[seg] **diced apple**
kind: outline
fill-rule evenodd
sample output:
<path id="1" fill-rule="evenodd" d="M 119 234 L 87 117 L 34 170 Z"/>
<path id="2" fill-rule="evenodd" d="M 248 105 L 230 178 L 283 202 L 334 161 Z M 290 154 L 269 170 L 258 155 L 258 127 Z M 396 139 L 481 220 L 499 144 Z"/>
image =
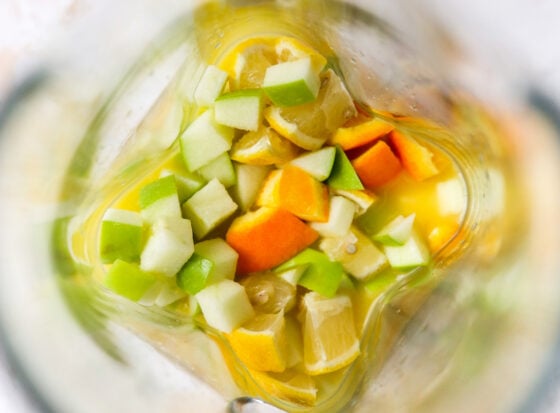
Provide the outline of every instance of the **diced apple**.
<path id="1" fill-rule="evenodd" d="M 216 238 L 197 243 L 194 247 L 196 254 L 213 262 L 213 267 L 209 275 L 209 283 L 214 283 L 222 280 L 223 279 L 233 279 L 235 275 L 238 258 L 238 253 L 221 238 Z"/>
<path id="2" fill-rule="evenodd" d="M 384 249 L 385 253 L 390 264 L 393 268 L 410 268 L 427 265 L 430 260 L 430 253 L 425 243 L 414 230 L 411 235 L 404 245 L 398 246 L 385 246 Z"/>
<path id="3" fill-rule="evenodd" d="M 167 176 L 158 179 L 142 187 L 139 193 L 139 202 L 142 216 L 147 222 L 152 223 L 157 220 L 166 218 L 175 219 L 181 218 L 181 210 L 179 202 L 177 187 L 174 176 Z"/>
<path id="4" fill-rule="evenodd" d="M 194 251 L 194 245 L 192 233 L 191 221 L 181 218 L 176 219 L 168 219 L 156 221 L 152 226 L 152 233 L 147 242 L 142 252 L 141 259 L 141 269 L 145 271 L 157 272 L 170 277 L 176 274 L 190 257 Z"/>
<path id="5" fill-rule="evenodd" d="M 231 188 L 231 192 L 234 199 L 241 209 L 241 210 L 246 211 L 250 209 L 256 199 L 262 184 L 271 169 L 267 166 L 242 164 L 240 163 L 234 163 L 234 168 L 237 180 L 236 185 Z"/>
<path id="6" fill-rule="evenodd" d="M 457 178 L 454 178 L 438 183 L 436 187 L 438 202 L 438 208 L 441 215 L 460 215 L 464 213 L 466 208 L 467 202 L 466 189 L 464 183 Z"/>
<path id="7" fill-rule="evenodd" d="M 144 306 L 149 307 L 154 305 L 157 299 L 157 298 L 161 292 L 163 287 L 163 283 L 158 281 L 159 282 L 154 283 L 150 289 L 148 289 L 138 302 L 140 304 Z"/>
<path id="8" fill-rule="evenodd" d="M 320 86 L 319 74 L 314 71 L 310 58 L 306 57 L 301 59 L 269 66 L 266 71 L 262 86 L 266 94 L 275 105 L 280 106 L 295 106 L 314 101 L 317 98 Z"/>
<path id="9" fill-rule="evenodd" d="M 181 151 L 186 168 L 191 172 L 195 171 L 230 149 L 234 135 L 234 130 L 229 127 L 221 125 L 215 122 L 213 110 L 209 109 L 196 118 L 187 128 L 181 136 L 180 141 Z"/>
<path id="10" fill-rule="evenodd" d="M 314 152 L 307 153 L 291 161 L 290 164 L 298 167 L 308 173 L 316 179 L 320 181 L 326 180 L 329 176 L 333 167 L 335 159 L 336 151 L 336 147 L 326 147 Z"/>
<path id="11" fill-rule="evenodd" d="M 221 93 L 228 78 L 228 74 L 217 67 L 213 65 L 209 65 L 205 70 L 200 81 L 197 86 L 194 93 L 194 99 L 196 104 L 202 106 L 211 106 Z"/>
<path id="12" fill-rule="evenodd" d="M 377 200 L 377 196 L 372 192 L 366 189 L 362 190 L 349 190 L 335 189 L 334 192 L 335 194 L 343 196 L 348 199 L 354 202 L 356 206 L 356 215 L 358 216 L 364 214 Z"/>
<path id="13" fill-rule="evenodd" d="M 301 265 L 296 267 L 290 268 L 286 270 L 280 271 L 276 275 L 292 285 L 296 286 L 298 284 L 299 280 L 307 268 L 307 265 Z"/>
<path id="14" fill-rule="evenodd" d="M 259 128 L 262 119 L 263 99 L 262 89 L 243 89 L 221 95 L 215 102 L 214 107 L 215 121 L 219 124 L 234 128 L 250 131 L 255 131 Z"/>
<path id="15" fill-rule="evenodd" d="M 168 169 L 163 169 L 160 174 L 160 178 L 172 175 L 175 177 L 175 181 L 177 189 L 179 200 L 181 204 L 183 203 L 201 188 L 203 187 L 206 181 L 201 176 L 194 172 L 184 172 L 178 173 Z"/>
<path id="16" fill-rule="evenodd" d="M 141 299 L 152 286 L 156 283 L 157 279 L 156 275 L 142 270 L 136 264 L 117 259 L 110 267 L 105 277 L 104 284 L 115 293 L 125 297 L 133 301 L 137 301 Z"/>
<path id="17" fill-rule="evenodd" d="M 220 331 L 228 333 L 240 326 L 252 318 L 255 314 L 244 287 L 232 280 L 226 279 L 208 286 L 195 295 L 196 298 L 208 325 Z"/>
<path id="18" fill-rule="evenodd" d="M 411 235 L 415 218 L 415 214 L 412 214 L 406 217 L 399 215 L 381 229 L 378 233 L 373 236 L 374 240 L 382 244 L 392 246 L 404 245 Z"/>
<path id="19" fill-rule="evenodd" d="M 237 206 L 228 193 L 223 185 L 215 177 L 188 200 L 182 207 L 184 215 L 191 220 L 194 233 L 197 239 L 201 239 L 223 222 L 236 211 Z"/>
<path id="20" fill-rule="evenodd" d="M 337 146 L 335 158 L 331 173 L 326 182 L 332 189 L 353 190 L 363 190 L 364 187 L 352 165 L 345 153 L 339 146 Z"/>
<path id="21" fill-rule="evenodd" d="M 164 307 L 173 303 L 187 296 L 187 294 L 177 286 L 175 281 L 163 283 L 160 293 L 156 299 L 154 304 L 159 307 Z"/>
<path id="22" fill-rule="evenodd" d="M 181 269 L 177 275 L 177 285 L 184 291 L 192 295 L 196 294 L 208 285 L 208 279 L 215 264 L 210 260 L 199 255 L 195 252 L 191 256 L 184 266 Z"/>
<path id="23" fill-rule="evenodd" d="M 138 262 L 142 248 L 143 235 L 142 218 L 139 213 L 131 211 L 116 209 L 107 209 L 102 220 L 100 235 L 100 255 L 103 263 L 112 263 L 117 259 L 121 259 L 128 262 Z"/>
<path id="24" fill-rule="evenodd" d="M 333 196 L 330 201 L 329 216 L 328 221 L 323 223 L 319 222 L 314 222 L 310 224 L 311 227 L 324 237 L 341 237 L 348 233 L 353 220 L 356 207 L 353 202 L 341 196 Z"/>
<path id="25" fill-rule="evenodd" d="M 236 183 L 236 177 L 232 162 L 228 154 L 229 153 L 223 153 L 206 165 L 198 169 L 198 173 L 207 181 L 217 178 L 226 188 L 230 187 Z"/>

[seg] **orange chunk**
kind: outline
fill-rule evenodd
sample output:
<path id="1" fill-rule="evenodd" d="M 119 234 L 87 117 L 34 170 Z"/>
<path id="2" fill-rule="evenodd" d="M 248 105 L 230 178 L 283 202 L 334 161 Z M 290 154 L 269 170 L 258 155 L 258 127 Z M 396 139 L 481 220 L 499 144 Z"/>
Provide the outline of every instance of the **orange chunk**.
<path id="1" fill-rule="evenodd" d="M 371 189 L 384 185 L 394 178 L 401 171 L 402 167 L 400 162 L 391 149 L 384 141 L 378 141 L 365 152 L 353 160 L 352 164 L 364 186 Z"/>
<path id="2" fill-rule="evenodd" d="M 418 181 L 422 181 L 431 177 L 439 173 L 439 171 L 432 159 L 433 153 L 428 149 L 420 144 L 414 139 L 394 130 L 390 135 L 390 143 L 392 144 L 404 167 L 413 178 Z"/>
<path id="3" fill-rule="evenodd" d="M 236 273 L 241 274 L 267 270 L 272 268 L 291 258 L 309 246 L 318 238 L 318 234 L 302 221 L 288 211 L 276 208 L 263 207 L 253 212 L 249 212 L 235 219 L 226 234 L 226 240 L 230 246 L 236 250 L 239 255 Z"/>
<path id="4" fill-rule="evenodd" d="M 301 169 L 295 166 L 287 165 L 282 169 L 273 171 L 267 178 L 257 200 L 257 205 L 285 209 L 300 218 L 308 221 L 325 222 L 328 220 L 329 210 L 329 201 L 328 190 L 326 186 Z"/>
<path id="5" fill-rule="evenodd" d="M 375 118 L 365 122 L 355 125 L 339 128 L 332 137 L 330 143 L 334 145 L 340 145 L 344 150 L 348 150 L 372 143 L 390 133 L 394 128 L 392 125 L 378 118 Z"/>

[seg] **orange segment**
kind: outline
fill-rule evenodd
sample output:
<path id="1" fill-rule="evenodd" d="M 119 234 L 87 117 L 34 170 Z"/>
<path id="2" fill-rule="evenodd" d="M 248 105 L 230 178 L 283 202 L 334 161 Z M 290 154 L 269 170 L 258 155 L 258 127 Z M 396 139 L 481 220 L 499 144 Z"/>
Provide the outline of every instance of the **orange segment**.
<path id="1" fill-rule="evenodd" d="M 439 173 L 439 171 L 432 159 L 433 155 L 432 152 L 412 138 L 394 130 L 390 135 L 390 141 L 405 168 L 415 180 L 422 181 L 431 177 Z"/>
<path id="2" fill-rule="evenodd" d="M 345 150 L 352 149 L 367 144 L 372 143 L 386 135 L 394 129 L 394 126 L 378 118 L 375 118 L 365 122 L 355 125 L 339 128 L 329 142 L 334 145 L 340 145 Z"/>
<path id="3" fill-rule="evenodd" d="M 390 147 L 383 141 L 379 141 L 351 162 L 365 187 L 372 189 L 378 187 L 387 183 L 399 174 L 402 168 L 401 164 L 399 160 L 392 151 Z"/>
<path id="4" fill-rule="evenodd" d="M 238 274 L 244 274 L 271 269 L 294 256 L 314 242 L 318 236 L 316 232 L 291 213 L 282 209 L 263 207 L 254 212 L 250 212 L 234 220 L 226 235 L 226 242 L 239 253 L 237 269 Z"/>

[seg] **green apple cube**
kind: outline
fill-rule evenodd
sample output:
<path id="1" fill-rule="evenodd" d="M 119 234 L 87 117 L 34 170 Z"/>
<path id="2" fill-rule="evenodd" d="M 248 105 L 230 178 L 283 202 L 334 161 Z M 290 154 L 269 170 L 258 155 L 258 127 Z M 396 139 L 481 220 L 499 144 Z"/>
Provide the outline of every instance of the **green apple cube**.
<path id="1" fill-rule="evenodd" d="M 226 188 L 230 187 L 236 183 L 236 177 L 233 165 L 228 153 L 223 153 L 206 165 L 198 169 L 198 173 L 207 181 L 217 178 Z"/>
<path id="2" fill-rule="evenodd" d="M 160 178 L 172 175 L 175 177 L 175 181 L 180 204 L 183 203 L 201 188 L 203 187 L 206 182 L 200 175 L 194 172 L 184 172 L 178 173 L 168 169 L 164 169 L 160 174 Z"/>
<path id="3" fill-rule="evenodd" d="M 187 296 L 185 292 L 177 286 L 175 280 L 171 280 L 162 284 L 161 290 L 154 303 L 157 307 L 165 307 Z"/>
<path id="4" fill-rule="evenodd" d="M 328 221 L 323 223 L 321 222 L 312 222 L 310 226 L 324 237 L 341 237 L 347 234 L 351 226 L 356 208 L 353 202 L 341 196 L 333 196 L 330 201 L 329 214 Z"/>
<path id="5" fill-rule="evenodd" d="M 326 147 L 319 150 L 305 154 L 291 161 L 289 163 L 305 171 L 319 181 L 323 181 L 327 179 L 331 173 L 334 163 L 336 152 L 336 147 Z"/>
<path id="6" fill-rule="evenodd" d="M 186 168 L 191 172 L 195 171 L 208 163 L 220 155 L 228 151 L 231 147 L 234 135 L 234 131 L 232 128 L 218 124 L 214 120 L 214 113 L 211 109 L 206 111 L 196 118 L 187 128 L 181 136 L 180 141 L 181 152 Z"/>
<path id="7" fill-rule="evenodd" d="M 360 190 L 364 189 L 363 185 L 352 165 L 345 153 L 338 145 L 336 148 L 336 153 L 334 163 L 329 177 L 326 182 L 332 189 L 353 190 Z"/>
<path id="8" fill-rule="evenodd" d="M 254 317 L 255 313 L 244 287 L 238 283 L 229 279 L 225 279 L 217 283 L 208 286 L 195 295 L 197 301 L 208 325 L 220 331 L 228 333 L 235 329 Z"/>
<path id="9" fill-rule="evenodd" d="M 139 304 L 149 307 L 154 305 L 163 287 L 163 283 L 159 282 L 154 283 L 151 288 L 147 290 L 145 294 L 138 301 Z"/>
<path id="10" fill-rule="evenodd" d="M 390 264 L 394 268 L 410 268 L 427 265 L 430 260 L 430 253 L 425 243 L 414 230 L 411 235 L 404 245 L 398 246 L 385 246 L 384 248 L 385 254 Z"/>
<path id="11" fill-rule="evenodd" d="M 314 101 L 317 98 L 320 86 L 319 74 L 314 71 L 313 66 L 309 57 L 269 66 L 266 71 L 262 86 L 265 92 L 274 105 L 283 107 L 294 106 Z"/>
<path id="12" fill-rule="evenodd" d="M 392 246 L 396 246 L 405 244 L 412 234 L 415 217 L 415 213 L 406 217 L 399 215 L 382 228 L 379 232 L 374 235 L 373 239 L 382 244 Z"/>
<path id="13" fill-rule="evenodd" d="M 388 261 L 383 252 L 379 250 L 369 238 L 356 228 L 352 227 L 347 235 L 341 237 L 325 238 L 320 241 L 319 247 L 331 260 L 340 262 L 346 272 L 358 280 L 366 280 L 383 270 L 388 266 Z"/>
<path id="14" fill-rule="evenodd" d="M 308 248 L 303 251 L 280 266 L 277 270 L 282 271 L 301 266 L 308 266 L 297 282 L 298 284 L 308 289 L 316 292 L 326 297 L 333 297 L 336 293 L 344 275 L 344 271 L 342 265 L 338 262 L 332 261 L 323 253 L 313 249 Z"/>
<path id="15" fill-rule="evenodd" d="M 302 265 L 296 267 L 290 268 L 286 270 L 278 272 L 277 275 L 285 281 L 294 286 L 297 286 L 299 280 L 307 268 L 307 265 Z"/>
<path id="16" fill-rule="evenodd" d="M 236 174 L 237 182 L 235 186 L 230 189 L 233 197 L 243 211 L 248 211 L 252 206 L 257 197 L 263 183 L 270 170 L 269 166 L 253 165 L 238 163 L 234 163 L 234 169 Z"/>
<path id="17" fill-rule="evenodd" d="M 131 211 L 116 209 L 108 209 L 105 213 L 101 223 L 100 238 L 100 256 L 103 263 L 111 263 L 118 259 L 130 262 L 135 262 L 139 261 L 142 248 L 143 235 L 142 218 L 139 213 Z"/>
<path id="18" fill-rule="evenodd" d="M 152 232 L 146 243 L 141 255 L 141 270 L 159 273 L 170 277 L 175 275 L 187 261 L 194 251 L 194 245 L 191 224 L 189 220 L 181 218 L 156 221 L 152 226 Z"/>
<path id="19" fill-rule="evenodd" d="M 127 298 L 133 301 L 137 301 L 141 299 L 152 286 L 156 283 L 157 279 L 156 275 L 145 271 L 141 270 L 137 264 L 131 263 L 117 259 L 110 267 L 104 279 L 104 285 L 117 294 Z"/>
<path id="20" fill-rule="evenodd" d="M 192 223 L 194 233 L 197 239 L 201 239 L 229 217 L 236 211 L 237 206 L 225 188 L 218 179 L 214 178 L 183 204 L 182 210 L 186 218 L 190 219 Z"/>
<path id="21" fill-rule="evenodd" d="M 208 279 L 215 264 L 210 260 L 199 255 L 195 252 L 181 269 L 177 275 L 177 285 L 184 291 L 192 295 L 196 294 L 206 287 L 208 283 Z"/>
<path id="22" fill-rule="evenodd" d="M 222 280 L 223 279 L 234 279 L 237 266 L 238 257 L 238 253 L 221 238 L 216 238 L 204 241 L 194 244 L 195 253 L 204 258 L 212 261 L 213 267 L 210 273 L 208 280 L 209 283 L 214 283 Z"/>
<path id="23" fill-rule="evenodd" d="M 438 208 L 441 215 L 459 215 L 465 212 L 467 201 L 466 189 L 464 183 L 457 178 L 456 178 L 438 183 L 436 187 L 438 203 Z"/>
<path id="24" fill-rule="evenodd" d="M 264 100 L 262 91 L 259 89 L 243 89 L 224 94 L 217 98 L 214 105 L 214 116 L 217 123 L 228 127 L 250 131 L 255 131 L 259 128 L 262 118 L 262 112 Z"/>
<path id="25" fill-rule="evenodd" d="M 139 202 L 142 216 L 147 222 L 152 223 L 159 219 L 167 218 L 176 219 L 181 218 L 181 209 L 178 196 L 177 188 L 174 176 L 166 176 L 149 183 L 140 189 L 139 196 Z"/>
<path id="26" fill-rule="evenodd" d="M 228 78 L 228 74 L 214 65 L 209 65 L 204 72 L 201 79 L 196 88 L 194 94 L 194 100 L 197 105 L 204 106 L 209 106 L 213 104 L 216 99 L 221 93 Z"/>

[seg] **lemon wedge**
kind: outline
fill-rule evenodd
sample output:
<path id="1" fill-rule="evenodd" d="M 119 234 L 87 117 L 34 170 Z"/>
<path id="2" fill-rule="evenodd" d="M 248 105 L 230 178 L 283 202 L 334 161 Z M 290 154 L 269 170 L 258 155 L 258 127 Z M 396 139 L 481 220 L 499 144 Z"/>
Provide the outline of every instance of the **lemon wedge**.
<path id="1" fill-rule="evenodd" d="M 292 369 L 279 373 L 267 373 L 255 371 L 251 372 L 254 379 L 268 394 L 284 400 L 304 406 L 313 406 L 317 398 L 317 385 L 313 379 L 305 374 Z"/>

